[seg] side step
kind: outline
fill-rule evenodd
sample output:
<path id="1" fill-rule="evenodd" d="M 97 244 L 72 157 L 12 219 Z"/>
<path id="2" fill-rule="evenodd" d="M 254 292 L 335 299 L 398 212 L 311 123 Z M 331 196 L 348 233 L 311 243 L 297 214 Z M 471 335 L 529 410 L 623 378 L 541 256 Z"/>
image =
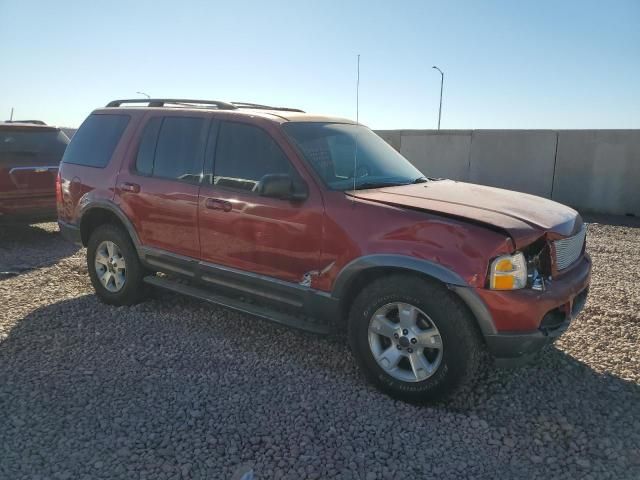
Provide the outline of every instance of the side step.
<path id="1" fill-rule="evenodd" d="M 159 276 L 149 275 L 144 278 L 144 282 L 153 286 L 172 291 L 199 299 L 231 309 L 275 322 L 290 327 L 318 334 L 328 334 L 330 331 L 328 325 L 321 324 L 284 312 L 279 311 L 272 307 L 261 304 L 256 304 L 227 296 L 218 292 L 213 292 L 205 288 Z"/>

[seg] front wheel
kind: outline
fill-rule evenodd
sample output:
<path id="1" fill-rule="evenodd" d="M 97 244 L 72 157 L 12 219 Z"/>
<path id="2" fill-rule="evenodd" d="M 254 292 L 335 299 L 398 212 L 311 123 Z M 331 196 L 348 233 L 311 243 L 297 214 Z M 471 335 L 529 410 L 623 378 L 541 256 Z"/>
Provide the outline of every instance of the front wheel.
<path id="1" fill-rule="evenodd" d="M 97 296 L 105 303 L 113 305 L 131 305 L 136 303 L 142 298 L 144 290 L 143 278 L 144 270 L 140 262 L 136 251 L 128 235 L 119 227 L 109 224 L 99 226 L 91 235 L 87 247 L 87 265 L 91 281 Z"/>
<path id="2" fill-rule="evenodd" d="M 472 316 L 461 303 L 446 287 L 433 281 L 411 276 L 394 274 L 377 280 L 363 289 L 352 304 L 349 320 L 349 337 L 352 350 L 357 360 L 368 379 L 383 391 L 404 400 L 421 402 L 439 400 L 472 383 L 482 362 L 483 354 L 482 343 Z"/>

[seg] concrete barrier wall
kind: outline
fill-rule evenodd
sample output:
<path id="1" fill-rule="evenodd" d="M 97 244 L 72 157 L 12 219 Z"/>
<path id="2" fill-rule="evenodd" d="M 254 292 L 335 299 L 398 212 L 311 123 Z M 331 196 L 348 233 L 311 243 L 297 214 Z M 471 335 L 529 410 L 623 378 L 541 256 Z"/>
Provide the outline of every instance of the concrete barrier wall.
<path id="1" fill-rule="evenodd" d="M 550 198 L 583 211 L 610 214 L 629 214 L 640 216 L 640 130 L 440 130 L 395 130 L 377 132 L 427 176 L 448 178 L 515 190 Z"/>
<path id="2" fill-rule="evenodd" d="M 565 204 L 574 205 L 584 210 L 599 213 L 628 214 L 640 215 L 640 130 L 608 131 L 604 130 L 580 131 L 559 131 L 558 146 L 553 194 L 553 199 Z"/>
<path id="3" fill-rule="evenodd" d="M 472 145 L 470 157 L 470 182 L 515 190 L 541 196 L 551 198 L 557 137 L 556 133 L 552 131 L 475 131 L 472 135 Z"/>
<path id="4" fill-rule="evenodd" d="M 425 135 L 415 132 L 407 132 L 402 137 L 400 152 L 416 166 L 421 171 L 431 177 L 452 178 L 465 181 L 469 181 L 469 160 L 471 141 L 471 131 L 444 131 L 438 134 Z"/>

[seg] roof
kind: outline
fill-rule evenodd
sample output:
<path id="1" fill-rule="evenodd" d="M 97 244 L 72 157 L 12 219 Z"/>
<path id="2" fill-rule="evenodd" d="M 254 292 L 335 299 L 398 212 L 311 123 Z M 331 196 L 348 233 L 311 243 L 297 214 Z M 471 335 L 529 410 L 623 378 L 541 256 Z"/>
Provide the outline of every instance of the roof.
<path id="1" fill-rule="evenodd" d="M 159 99 L 131 99 L 129 100 L 114 100 L 98 111 L 103 112 L 117 110 L 140 110 L 157 109 L 169 111 L 184 110 L 221 112 L 225 114 L 262 117 L 279 123 L 290 122 L 320 122 L 356 124 L 351 120 L 333 116 L 329 116 L 307 113 L 299 109 L 284 107 L 275 107 L 243 102 L 227 102 L 212 100 Z"/>
<path id="2" fill-rule="evenodd" d="M 0 127 L 6 130 L 8 128 L 6 127 L 20 129 L 49 130 L 59 130 L 59 128 L 54 126 L 43 124 L 27 122 L 13 121 L 0 121 Z"/>

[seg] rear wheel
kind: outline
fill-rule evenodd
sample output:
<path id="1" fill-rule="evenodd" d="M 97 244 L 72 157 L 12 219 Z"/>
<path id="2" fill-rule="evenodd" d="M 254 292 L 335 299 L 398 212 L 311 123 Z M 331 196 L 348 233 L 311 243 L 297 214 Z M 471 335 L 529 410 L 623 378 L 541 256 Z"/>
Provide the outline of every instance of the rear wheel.
<path id="1" fill-rule="evenodd" d="M 441 284 L 417 277 L 395 274 L 376 280 L 361 291 L 352 305 L 349 321 L 349 338 L 354 355 L 369 380 L 382 390 L 396 397 L 410 401 L 431 401 L 441 399 L 471 384 L 475 378 L 483 357 L 482 343 L 473 318 L 456 297 Z"/>
<path id="2" fill-rule="evenodd" d="M 135 249 L 128 235 L 120 228 L 111 224 L 105 224 L 96 228 L 91 234 L 87 248 L 87 265 L 91 281 L 97 296 L 105 303 L 115 305 L 130 305 L 136 303 L 143 297 L 144 285 L 142 281 L 144 270 L 140 262 Z"/>

